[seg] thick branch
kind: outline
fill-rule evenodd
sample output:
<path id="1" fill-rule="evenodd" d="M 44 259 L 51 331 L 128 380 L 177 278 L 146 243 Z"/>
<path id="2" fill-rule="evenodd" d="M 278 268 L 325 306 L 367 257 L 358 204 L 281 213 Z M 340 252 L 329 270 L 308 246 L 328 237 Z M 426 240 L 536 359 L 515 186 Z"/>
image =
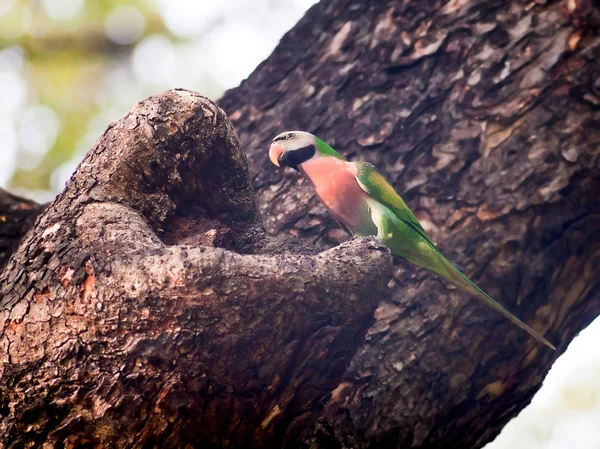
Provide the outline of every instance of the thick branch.
<path id="1" fill-rule="evenodd" d="M 246 161 L 237 137 L 222 111 L 205 98 L 180 89 L 148 99 L 108 129 L 95 147 L 87 154 L 64 191 L 39 219 L 1 275 L 0 356 L 4 366 L 0 384 L 0 444 L 6 447 L 95 443 L 108 447 L 208 447 L 259 447 L 280 445 L 291 422 L 311 422 L 337 384 L 366 331 L 392 272 L 388 251 L 373 240 L 364 238 L 321 253 L 296 242 L 270 239 L 265 235 L 247 176 Z"/>
<path id="2" fill-rule="evenodd" d="M 36 217 L 43 211 L 44 206 L 39 205 L 32 201 L 17 197 L 0 188 L 0 272 L 8 260 L 8 259 L 17 248 L 20 241 L 27 231 L 32 227 Z"/>

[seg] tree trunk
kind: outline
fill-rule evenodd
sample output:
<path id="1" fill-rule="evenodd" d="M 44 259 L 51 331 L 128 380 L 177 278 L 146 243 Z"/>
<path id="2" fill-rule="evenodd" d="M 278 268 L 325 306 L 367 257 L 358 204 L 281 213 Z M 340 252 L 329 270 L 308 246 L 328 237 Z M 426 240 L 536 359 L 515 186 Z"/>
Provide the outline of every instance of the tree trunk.
<path id="1" fill-rule="evenodd" d="M 223 113 L 207 100 L 185 91 L 173 91 L 146 100 L 110 128 L 85 158 L 62 194 L 40 216 L 0 274 L 0 447 L 300 447 L 481 447 L 530 401 L 556 357 L 600 311 L 600 200 L 600 54 L 599 11 L 586 1 L 552 2 L 371 2 L 334 0 L 319 2 L 283 40 L 272 56 L 244 83 L 221 100 L 246 149 L 256 202 L 239 141 Z M 341 243 L 344 235 L 296 172 L 276 170 L 266 158 L 269 139 L 287 128 L 315 132 L 348 157 L 373 162 L 399 190 L 444 253 L 493 296 L 559 346 L 553 353 L 494 313 L 421 270 L 397 261 L 392 274 L 388 253 L 372 238 Z M 7 234 L 9 220 L 0 223 L 0 237 Z M 384 288 L 393 274 L 394 288 Z"/>
<path id="2" fill-rule="evenodd" d="M 238 88 L 227 93 L 220 103 L 231 119 L 246 150 L 260 209 L 267 229 L 273 235 L 293 234 L 327 249 L 346 238 L 307 185 L 295 172 L 275 169 L 265 156 L 271 137 L 287 129 L 302 129 L 316 134 L 348 158 L 372 162 L 400 192 L 442 251 L 480 286 L 558 346 L 556 353 L 535 342 L 518 328 L 461 292 L 451 290 L 425 271 L 401 261 L 395 265 L 393 300 L 381 302 L 366 338 L 314 428 L 303 428 L 303 436 L 312 448 L 481 447 L 496 436 L 508 420 L 529 403 L 555 359 L 565 350 L 570 341 L 600 313 L 600 8 L 587 1 L 482 1 L 454 0 L 447 2 L 330 0 L 318 3 L 282 40 L 275 52 Z"/>

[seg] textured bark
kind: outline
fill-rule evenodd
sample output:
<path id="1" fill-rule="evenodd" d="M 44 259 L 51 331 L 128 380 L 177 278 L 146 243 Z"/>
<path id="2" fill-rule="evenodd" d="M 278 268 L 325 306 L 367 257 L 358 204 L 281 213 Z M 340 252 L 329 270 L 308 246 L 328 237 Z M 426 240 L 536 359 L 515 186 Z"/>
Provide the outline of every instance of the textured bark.
<path id="1" fill-rule="evenodd" d="M 244 447 L 279 447 L 295 426 L 308 426 L 339 381 L 371 322 L 379 299 L 386 296 L 392 266 L 389 252 L 373 239 L 360 239 L 320 253 L 304 243 L 266 237 L 248 178 L 247 163 L 233 128 L 221 110 L 206 99 L 186 91 L 173 91 L 146 100 L 109 128 L 84 159 L 64 190 L 39 218 L 0 274 L 0 447 L 115 447 L 119 448 Z"/>
<path id="2" fill-rule="evenodd" d="M 221 114 L 200 98 L 179 92 L 149 100 L 112 128 L 86 158 L 74 179 L 31 231 L 2 274 L 3 372 L 0 389 L 0 439 L 7 448 L 48 441 L 57 447 L 102 443 L 103 447 L 189 447 L 307 446 L 315 448 L 360 447 L 481 447 L 530 401 L 551 365 L 577 333 L 600 312 L 600 204 L 600 55 L 599 12 L 589 1 L 521 2 L 455 0 L 448 2 L 330 0 L 316 4 L 247 81 L 220 100 L 244 142 L 261 215 L 269 234 L 301 236 L 304 243 L 269 239 L 263 235 L 238 143 Z M 295 128 L 314 132 L 349 157 L 373 162 L 399 190 L 443 251 L 485 289 L 560 347 L 555 353 L 538 344 L 505 320 L 420 270 L 399 261 L 395 266 L 393 298 L 387 300 L 382 286 L 387 274 L 386 255 L 370 240 L 357 240 L 327 251 L 346 238 L 295 172 L 276 170 L 266 159 L 268 141 L 278 132 Z M 362 346 L 356 351 L 376 299 L 381 300 Z M 306 241 L 325 251 L 317 256 Z"/>
<path id="3" fill-rule="evenodd" d="M 32 227 L 36 217 L 41 213 L 43 207 L 32 201 L 17 197 L 0 188 L 0 270 L 3 268 L 11 254 L 15 252 L 24 234 Z"/>
<path id="4" fill-rule="evenodd" d="M 314 132 L 347 157 L 374 163 L 401 193 L 444 253 L 488 292 L 560 347 L 553 353 L 490 310 L 457 291 L 449 289 L 426 272 L 401 262 L 396 265 L 394 299 L 380 303 L 374 324 L 315 427 L 302 430 L 307 445 L 315 448 L 360 447 L 480 447 L 493 438 L 508 420 L 528 404 L 552 364 L 576 334 L 600 313 L 600 10 L 589 1 L 391 1 L 373 2 L 333 0 L 319 2 L 283 40 L 273 54 L 238 88 L 227 93 L 220 103 L 232 120 L 246 149 L 261 212 L 269 232 L 276 235 L 294 234 L 327 249 L 346 238 L 307 185 L 295 172 L 275 169 L 265 156 L 270 138 L 287 128 Z"/>

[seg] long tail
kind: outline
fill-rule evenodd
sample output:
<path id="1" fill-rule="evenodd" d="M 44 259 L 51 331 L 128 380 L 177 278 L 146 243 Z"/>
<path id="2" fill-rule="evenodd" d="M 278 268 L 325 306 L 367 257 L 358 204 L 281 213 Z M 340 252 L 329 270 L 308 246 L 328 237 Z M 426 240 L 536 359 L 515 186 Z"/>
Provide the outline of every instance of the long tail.
<path id="1" fill-rule="evenodd" d="M 436 248 L 432 248 L 428 245 L 431 250 L 430 254 L 435 257 L 427 257 L 423 254 L 415 260 L 408 259 L 408 260 L 429 270 L 435 274 L 445 279 L 457 287 L 471 294 L 488 306 L 498 311 L 504 316 L 538 340 L 554 350 L 556 349 L 552 344 L 539 333 L 512 314 L 505 308 L 497 302 L 451 264 Z"/>

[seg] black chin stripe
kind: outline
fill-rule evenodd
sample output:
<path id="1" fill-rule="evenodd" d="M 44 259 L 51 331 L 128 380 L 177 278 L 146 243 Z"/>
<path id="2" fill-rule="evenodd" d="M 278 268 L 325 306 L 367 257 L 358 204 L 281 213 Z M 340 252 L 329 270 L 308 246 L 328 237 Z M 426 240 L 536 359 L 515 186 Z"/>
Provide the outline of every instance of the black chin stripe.
<path id="1" fill-rule="evenodd" d="M 280 156 L 279 160 L 280 166 L 286 166 L 295 167 L 305 162 L 310 159 L 315 155 L 316 149 L 315 145 L 311 144 L 310 145 L 296 149 L 297 150 L 286 151 Z"/>

